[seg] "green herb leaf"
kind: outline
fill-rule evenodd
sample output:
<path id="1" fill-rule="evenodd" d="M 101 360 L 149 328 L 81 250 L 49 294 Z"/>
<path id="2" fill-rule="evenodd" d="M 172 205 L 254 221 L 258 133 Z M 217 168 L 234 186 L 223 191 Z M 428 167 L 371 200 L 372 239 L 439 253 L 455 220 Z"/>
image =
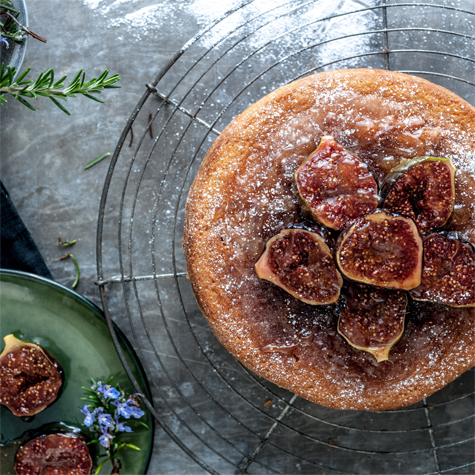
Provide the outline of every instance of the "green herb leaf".
<path id="1" fill-rule="evenodd" d="M 72 246 L 77 243 L 77 239 L 70 241 L 63 242 L 59 236 L 58 240 L 58 244 L 61 246 L 66 247 Z M 81 388 L 83 389 L 94 394 L 96 393 L 90 389 L 87 389 L 83 387 Z"/>
<path id="2" fill-rule="evenodd" d="M 86 164 L 84 168 L 85 170 L 90 168 L 101 161 L 105 158 L 111 155 L 110 151 L 96 158 Z"/>
<path id="3" fill-rule="evenodd" d="M 104 465 L 109 459 L 108 457 L 107 459 L 106 459 L 99 464 L 95 472 L 95 475 L 98 475 L 100 471 Z"/>
<path id="4" fill-rule="evenodd" d="M 71 115 L 69 111 L 54 98 L 53 97 L 49 97 L 54 104 L 58 106 L 58 108 L 59 108 L 68 115 L 70 116 Z M 44 95 L 43 93 L 42 95 Z"/>
<path id="5" fill-rule="evenodd" d="M 72 254 L 70 254 L 70 256 L 74 262 L 76 269 L 76 278 L 73 284 L 72 283 L 72 288 L 74 288 L 78 285 L 80 277 L 80 272 L 78 262 L 74 255 Z"/>
<path id="6" fill-rule="evenodd" d="M 81 389 L 82 389 L 90 393 L 95 394 L 96 394 L 94 390 L 93 392 L 93 390 L 82 386 Z"/>
<path id="7" fill-rule="evenodd" d="M 142 450 L 138 447 L 132 444 L 128 443 L 126 443 L 125 446 L 126 446 L 137 451 L 138 451 Z"/>

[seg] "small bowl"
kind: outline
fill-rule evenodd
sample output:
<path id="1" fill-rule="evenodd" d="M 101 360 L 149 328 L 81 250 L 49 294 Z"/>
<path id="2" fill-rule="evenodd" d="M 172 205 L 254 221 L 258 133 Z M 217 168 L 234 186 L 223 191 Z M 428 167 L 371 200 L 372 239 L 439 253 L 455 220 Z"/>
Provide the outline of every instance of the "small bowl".
<path id="1" fill-rule="evenodd" d="M 3 62 L 12 67 L 15 67 L 16 71 L 15 77 L 20 70 L 26 53 L 28 39 L 28 35 L 26 34 L 22 45 L 18 44 L 7 38 L 10 46 L 7 50 L 5 45 L 0 45 L 0 62 Z M 18 19 L 19 22 L 26 27 L 29 27 L 27 9 L 25 0 L 11 0 L 12 6 L 14 8 L 20 12 Z"/>

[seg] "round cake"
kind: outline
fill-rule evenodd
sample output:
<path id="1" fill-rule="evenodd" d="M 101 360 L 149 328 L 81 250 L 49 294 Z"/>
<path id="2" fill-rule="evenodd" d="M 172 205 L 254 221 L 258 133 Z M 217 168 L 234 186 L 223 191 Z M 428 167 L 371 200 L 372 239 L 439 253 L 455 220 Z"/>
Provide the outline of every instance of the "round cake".
<path id="1" fill-rule="evenodd" d="M 337 331 L 338 304 L 312 306 L 301 301 L 256 274 L 255 265 L 270 238 L 301 219 L 293 182 L 294 173 L 311 152 L 316 149 L 322 136 L 333 136 L 339 144 L 358 156 L 371 169 L 380 186 L 386 175 L 404 158 L 427 156 L 450 158 L 457 169 L 455 209 L 445 229 L 456 232 L 459 239 L 475 246 L 475 108 L 450 91 L 420 78 L 389 71 L 361 69 L 322 72 L 283 86 L 251 106 L 234 120 L 216 140 L 203 161 L 188 195 L 183 242 L 189 278 L 199 306 L 219 341 L 240 361 L 255 373 L 311 401 L 331 408 L 363 410 L 383 410 L 399 408 L 419 401 L 443 387 L 475 364 L 475 308 L 455 308 L 423 302 L 410 301 L 404 335 L 393 348 L 387 361 L 377 362 L 371 354 L 352 348 Z"/>

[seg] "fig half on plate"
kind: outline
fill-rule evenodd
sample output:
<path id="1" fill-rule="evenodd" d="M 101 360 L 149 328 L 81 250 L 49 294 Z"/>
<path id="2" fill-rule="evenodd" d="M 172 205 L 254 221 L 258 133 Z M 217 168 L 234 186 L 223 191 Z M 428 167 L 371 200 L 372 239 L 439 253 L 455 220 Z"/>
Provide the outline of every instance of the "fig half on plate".
<path id="1" fill-rule="evenodd" d="M 413 219 L 420 233 L 425 233 L 445 225 L 452 213 L 455 202 L 455 174 L 456 170 L 450 159 L 425 156 L 403 161 L 388 174 L 383 185 L 383 193 L 385 197 L 383 207 L 393 212 Z"/>
<path id="2" fill-rule="evenodd" d="M 454 307 L 475 307 L 475 252 L 471 245 L 449 237 L 434 233 L 424 238 L 424 264 L 423 264 L 421 285 L 410 291 L 411 296 L 416 300 L 431 302 Z"/>
<path id="3" fill-rule="evenodd" d="M 267 241 L 265 250 L 255 266 L 258 277 L 269 281 L 280 287 L 298 299 L 311 305 L 319 305 L 332 304 L 338 300 L 343 282 L 342 278 L 334 262 L 330 249 L 321 235 L 301 229 L 285 229 Z"/>
<path id="4" fill-rule="evenodd" d="M 29 441 L 24 445 L 20 447 L 16 455 L 15 464 L 14 468 L 17 475 L 39 475 L 44 474 L 67 475 L 89 475 L 92 469 L 93 463 L 84 438 L 74 433 L 56 433 L 38 437 Z"/>
<path id="5" fill-rule="evenodd" d="M 340 235 L 336 256 L 337 263 L 341 271 L 348 279 L 367 284 L 388 288 L 407 290 L 417 287 L 421 281 L 422 257 L 422 240 L 413 221 L 401 216 L 393 215 L 381 210 L 359 220 Z"/>
<path id="6" fill-rule="evenodd" d="M 42 411 L 58 398 L 63 382 L 63 370 L 58 361 L 37 344 L 21 341 L 11 334 L 4 337 L 5 346 L 0 356 L 0 373 L 1 377 L 0 394 L 0 404 L 7 406 L 16 417 L 30 417 Z"/>
<path id="7" fill-rule="evenodd" d="M 361 161 L 358 157 L 342 147 L 330 136 L 323 136 L 318 147 L 302 164 L 293 175 L 301 206 L 303 211 L 308 214 L 316 221 L 332 229 L 341 230 L 360 218 L 375 211 L 379 201 L 377 184 L 367 165 Z"/>
<path id="8" fill-rule="evenodd" d="M 404 330 L 407 301 L 407 295 L 405 291 L 384 289 L 352 282 L 346 282 L 343 291 L 337 330 L 352 347 L 371 353 L 376 359 L 378 363 L 389 359 L 389 353 L 392 348 L 399 340 L 403 334 Z"/>

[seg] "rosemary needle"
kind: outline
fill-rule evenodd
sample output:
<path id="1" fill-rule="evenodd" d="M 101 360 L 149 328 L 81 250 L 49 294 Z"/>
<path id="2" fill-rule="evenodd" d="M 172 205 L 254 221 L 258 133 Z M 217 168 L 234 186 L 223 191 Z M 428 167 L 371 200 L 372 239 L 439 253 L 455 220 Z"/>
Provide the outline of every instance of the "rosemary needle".
<path id="1" fill-rule="evenodd" d="M 73 284 L 72 283 L 72 288 L 74 288 L 78 285 L 80 277 L 80 273 L 79 266 L 77 260 L 73 254 L 69 254 L 69 255 L 72 259 L 74 262 L 76 269 L 76 278 Z"/>
<path id="2" fill-rule="evenodd" d="M 99 156 L 86 164 L 84 168 L 85 170 L 92 167 L 93 166 L 101 161 L 108 156 L 109 156 L 112 154 L 109 152 Z"/>
<path id="3" fill-rule="evenodd" d="M 76 271 L 76 276 L 75 280 L 72 285 L 72 288 L 74 288 L 78 285 L 80 277 L 80 271 L 77 259 L 75 257 L 73 254 L 69 253 L 69 254 L 64 255 L 57 259 L 51 262 L 61 261 L 70 258 L 72 259 L 75 265 Z"/>

